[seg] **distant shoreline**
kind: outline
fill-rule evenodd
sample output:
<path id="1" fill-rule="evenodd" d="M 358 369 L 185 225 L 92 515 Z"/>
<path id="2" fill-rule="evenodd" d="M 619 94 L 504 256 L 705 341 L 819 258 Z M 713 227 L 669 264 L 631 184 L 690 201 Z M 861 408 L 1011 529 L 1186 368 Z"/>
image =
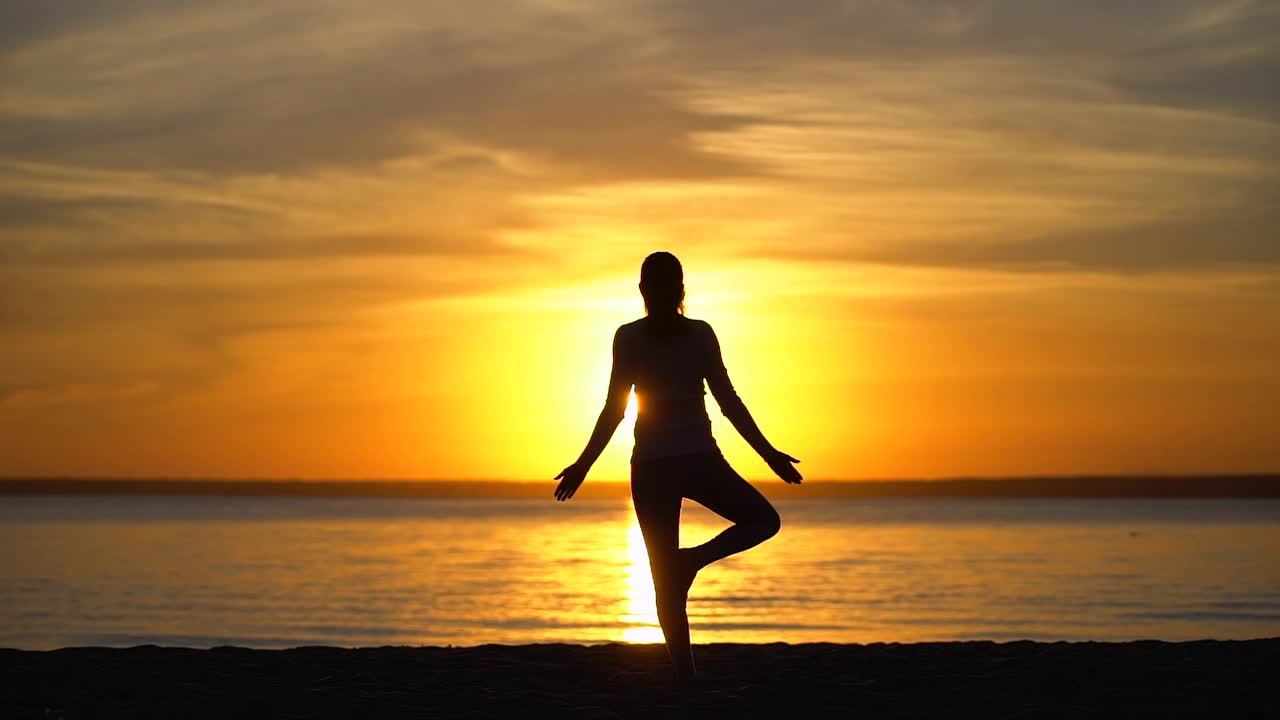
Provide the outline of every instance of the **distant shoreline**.
<path id="1" fill-rule="evenodd" d="M 963 478 L 919 480 L 810 481 L 798 487 L 784 485 L 779 481 L 758 481 L 755 485 L 772 498 L 1167 498 L 1280 498 L 1280 474 L 1246 475 L 1146 476 L 1063 476 L 1012 478 Z M 521 498 L 551 496 L 555 482 L 400 480 L 275 480 L 119 478 L 1 478 L 0 495 L 15 496 L 189 496 L 459 498 Z M 626 498 L 630 489 L 626 482 L 588 480 L 578 495 L 582 498 Z"/>

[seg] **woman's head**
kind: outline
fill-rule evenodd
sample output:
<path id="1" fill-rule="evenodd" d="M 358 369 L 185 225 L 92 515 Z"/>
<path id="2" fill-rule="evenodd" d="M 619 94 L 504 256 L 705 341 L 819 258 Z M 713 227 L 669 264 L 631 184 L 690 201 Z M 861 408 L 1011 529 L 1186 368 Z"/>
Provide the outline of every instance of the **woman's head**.
<path id="1" fill-rule="evenodd" d="M 673 315 L 684 311 L 684 295 L 683 272 L 679 260 L 669 252 L 660 251 L 650 254 L 642 263 L 639 288 L 644 300 L 646 311 L 650 316 L 659 315 Z"/>

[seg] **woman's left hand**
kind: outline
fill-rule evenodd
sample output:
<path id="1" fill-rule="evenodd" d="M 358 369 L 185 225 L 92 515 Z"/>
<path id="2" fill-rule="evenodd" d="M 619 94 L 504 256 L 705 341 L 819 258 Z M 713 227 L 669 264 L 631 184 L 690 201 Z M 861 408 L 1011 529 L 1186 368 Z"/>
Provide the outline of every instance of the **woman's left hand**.
<path id="1" fill-rule="evenodd" d="M 555 498 L 559 501 L 564 501 L 572 497 L 583 482 L 589 468 L 582 467 L 575 463 L 567 467 L 554 479 L 561 480 L 555 491 Z"/>

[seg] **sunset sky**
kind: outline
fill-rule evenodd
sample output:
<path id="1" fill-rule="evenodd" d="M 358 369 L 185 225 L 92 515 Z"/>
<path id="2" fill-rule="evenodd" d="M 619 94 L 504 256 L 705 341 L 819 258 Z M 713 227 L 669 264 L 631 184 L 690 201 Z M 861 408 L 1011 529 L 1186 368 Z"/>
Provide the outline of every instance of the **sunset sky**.
<path id="1" fill-rule="evenodd" d="M 1280 7 L 1268 1 L 713 2 L 310 0 L 187 2 L 66 0 L 0 4 L 0 475 L 499 478 L 548 479 L 579 455 L 604 396 L 613 329 L 644 313 L 635 285 L 644 255 L 669 249 L 685 263 L 688 314 L 717 328 L 731 377 L 767 435 L 812 478 L 1280 471 Z M 716 434 L 730 459 L 749 478 L 769 473 L 711 405 Z M 624 426 L 590 478 L 625 478 L 631 437 Z"/>

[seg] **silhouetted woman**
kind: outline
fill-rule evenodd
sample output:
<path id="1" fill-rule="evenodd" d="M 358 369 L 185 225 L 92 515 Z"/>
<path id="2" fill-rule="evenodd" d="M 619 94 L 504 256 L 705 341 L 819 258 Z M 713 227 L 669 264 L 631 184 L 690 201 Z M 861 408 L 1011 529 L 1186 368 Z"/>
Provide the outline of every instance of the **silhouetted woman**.
<path id="1" fill-rule="evenodd" d="M 657 251 L 643 261 L 639 286 L 648 317 L 620 326 L 613 339 L 613 364 L 605 405 L 582 455 L 555 478 L 561 481 L 554 494 L 561 502 L 572 497 L 622 421 L 630 390 L 634 385 L 638 407 L 631 467 L 631 489 L 634 506 L 650 560 L 658 617 L 679 682 L 684 683 L 695 675 L 686 606 L 689 588 L 699 570 L 718 560 L 760 544 L 777 533 L 781 522 L 773 506 L 726 462 L 714 440 L 704 401 L 704 378 L 725 417 L 785 482 L 798 484 L 802 477 L 793 464 L 800 461 L 773 447 L 762 434 L 729 380 L 712 326 L 683 316 L 684 285 L 681 265 L 673 254 Z M 714 538 L 697 547 L 679 548 L 679 521 L 683 497 L 692 499 L 734 523 Z"/>

